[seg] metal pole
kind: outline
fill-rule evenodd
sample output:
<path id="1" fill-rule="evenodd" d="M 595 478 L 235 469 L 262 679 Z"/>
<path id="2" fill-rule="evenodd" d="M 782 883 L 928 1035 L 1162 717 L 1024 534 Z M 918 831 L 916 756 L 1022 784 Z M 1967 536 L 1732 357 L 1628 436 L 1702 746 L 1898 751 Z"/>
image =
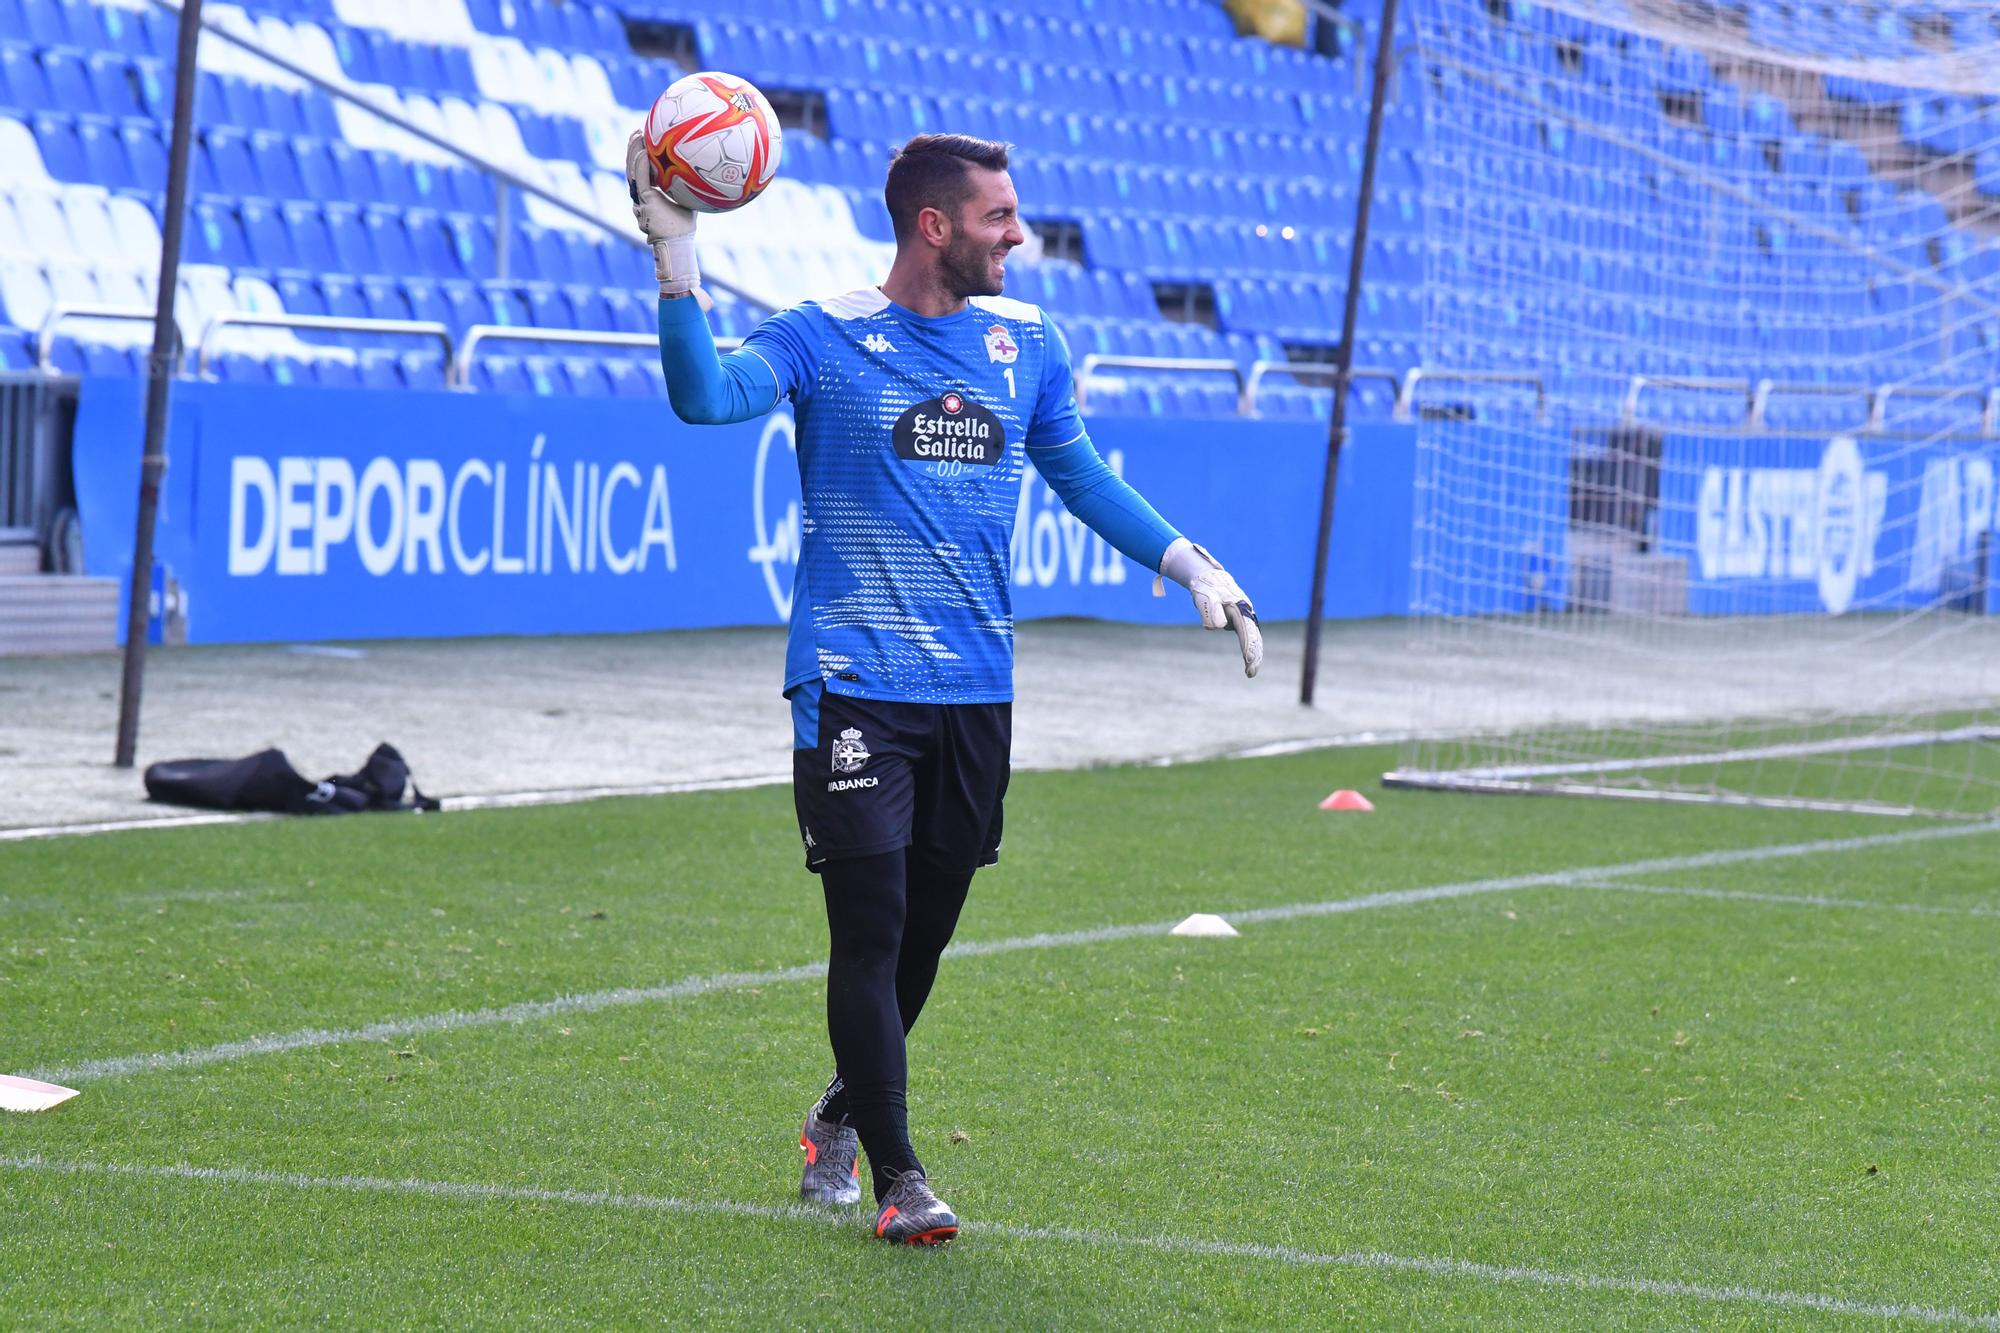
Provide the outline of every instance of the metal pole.
<path id="1" fill-rule="evenodd" d="M 510 216 L 508 183 L 503 179 L 495 178 L 495 214 L 496 222 L 495 245 L 496 280 L 505 281 L 509 278 Z"/>
<path id="2" fill-rule="evenodd" d="M 179 18 L 174 114 L 146 414 L 137 523 L 131 571 L 115 766 L 129 769 L 135 760 L 153 565 L 153 551 L 161 477 L 165 469 L 165 436 L 178 339 L 173 312 L 186 207 L 188 161 L 194 118 L 201 0 L 183 0 Z"/>
<path id="3" fill-rule="evenodd" d="M 1324 605 L 1339 458 L 1345 435 L 1347 393 L 1352 366 L 1375 174 L 1391 59 L 1397 0 L 1384 0 L 1376 53 L 1372 95 L 1346 290 L 1342 337 L 1337 352 L 1332 411 L 1307 622 L 1300 700 L 1307 707 L 1313 703 L 1324 618 Z"/>

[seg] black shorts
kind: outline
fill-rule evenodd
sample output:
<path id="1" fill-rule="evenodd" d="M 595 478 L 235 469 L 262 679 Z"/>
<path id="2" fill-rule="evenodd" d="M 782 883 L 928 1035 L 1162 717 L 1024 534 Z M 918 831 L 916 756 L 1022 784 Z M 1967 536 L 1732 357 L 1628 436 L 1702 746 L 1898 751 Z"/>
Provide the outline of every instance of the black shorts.
<path id="1" fill-rule="evenodd" d="M 914 847 L 945 869 L 970 870 L 997 862 L 1002 833 L 1003 802 L 1010 774 L 1011 703 L 932 704 L 856 699 L 807 685 L 803 690 L 819 694 L 816 724 L 811 716 L 810 695 L 795 698 L 794 796 L 808 868 L 816 871 L 827 861 L 867 856 Z"/>

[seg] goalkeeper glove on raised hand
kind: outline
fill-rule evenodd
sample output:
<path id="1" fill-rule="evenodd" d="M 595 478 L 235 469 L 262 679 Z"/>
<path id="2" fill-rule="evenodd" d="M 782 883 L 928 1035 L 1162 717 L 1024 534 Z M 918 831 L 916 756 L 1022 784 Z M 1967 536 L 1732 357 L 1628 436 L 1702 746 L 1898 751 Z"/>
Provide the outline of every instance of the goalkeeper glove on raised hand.
<path id="1" fill-rule="evenodd" d="M 628 140 L 626 159 L 628 188 L 638 226 L 653 250 L 660 294 L 664 299 L 697 294 L 700 276 L 696 260 L 694 236 L 697 219 L 692 211 L 672 202 L 658 186 L 654 165 L 647 151 L 643 133 L 635 130 Z"/>
<path id="2" fill-rule="evenodd" d="M 1238 638 L 1247 678 L 1256 676 L 1263 658 L 1263 642 L 1256 616 L 1248 596 L 1215 558 L 1203 548 L 1182 537 L 1175 540 L 1163 554 L 1159 574 L 1189 589 L 1204 628 L 1234 630 Z"/>

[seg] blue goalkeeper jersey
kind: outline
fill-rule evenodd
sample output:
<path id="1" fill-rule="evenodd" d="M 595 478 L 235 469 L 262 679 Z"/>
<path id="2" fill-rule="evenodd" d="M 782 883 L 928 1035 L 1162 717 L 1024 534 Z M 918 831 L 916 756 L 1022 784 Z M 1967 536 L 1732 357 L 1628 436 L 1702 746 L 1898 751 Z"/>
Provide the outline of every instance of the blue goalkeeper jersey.
<path id="1" fill-rule="evenodd" d="M 1009 580 L 1010 545 L 1028 448 L 1058 448 L 1083 438 L 1066 347 L 1036 306 L 1001 297 L 975 297 L 960 313 L 931 319 L 894 304 L 877 289 L 865 289 L 781 311 L 754 331 L 743 346 L 769 363 L 781 395 L 794 403 L 802 496 L 802 550 L 795 577 L 785 688 L 820 679 L 836 693 L 868 698 L 941 703 L 997 702 L 1012 699 L 1013 627 Z"/>
<path id="2" fill-rule="evenodd" d="M 958 313 L 933 319 L 892 303 L 880 290 L 866 289 L 788 309 L 763 322 L 737 351 L 718 362 L 705 320 L 693 299 L 664 299 L 660 305 L 662 365 L 676 412 L 686 421 L 713 424 L 761 416 L 787 397 L 793 402 L 802 497 L 801 553 L 795 575 L 785 676 L 786 692 L 812 680 L 841 695 L 906 702 L 985 703 L 1012 699 L 1013 627 L 1009 577 L 1011 536 L 1029 463 L 1074 513 L 1124 554 L 1153 570 L 1178 533 L 1104 464 L 1091 445 L 1076 407 L 1068 348 L 1037 306 L 999 297 L 975 297 Z"/>

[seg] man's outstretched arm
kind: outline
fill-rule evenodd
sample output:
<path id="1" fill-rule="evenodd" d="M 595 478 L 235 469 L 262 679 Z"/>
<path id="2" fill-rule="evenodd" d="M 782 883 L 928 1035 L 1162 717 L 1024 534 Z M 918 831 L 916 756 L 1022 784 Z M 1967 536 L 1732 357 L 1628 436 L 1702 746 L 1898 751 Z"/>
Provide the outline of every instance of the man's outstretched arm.
<path id="1" fill-rule="evenodd" d="M 728 424 L 762 416 L 777 407 L 782 395 L 775 369 L 755 350 L 745 347 L 719 357 L 705 315 L 694 297 L 661 298 L 658 317 L 661 361 L 671 406 L 679 419 L 690 424 Z"/>
<path id="2" fill-rule="evenodd" d="M 1236 631 L 1247 676 L 1255 677 L 1262 661 L 1262 633 L 1247 595 L 1213 556 L 1181 535 L 1133 488 L 1109 468 L 1080 428 L 1072 441 L 1052 447 L 1027 446 L 1030 461 L 1069 511 L 1124 555 L 1189 589 L 1204 627 Z"/>

